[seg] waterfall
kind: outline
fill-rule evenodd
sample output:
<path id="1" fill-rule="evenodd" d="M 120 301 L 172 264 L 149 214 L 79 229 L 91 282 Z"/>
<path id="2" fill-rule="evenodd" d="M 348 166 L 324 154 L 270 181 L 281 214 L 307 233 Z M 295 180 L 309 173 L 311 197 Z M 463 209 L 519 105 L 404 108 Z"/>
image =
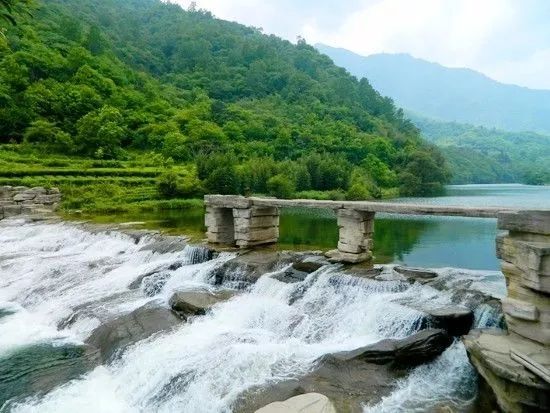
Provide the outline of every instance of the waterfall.
<path id="1" fill-rule="evenodd" d="M 253 284 L 228 301 L 217 304 L 206 314 L 165 333 L 152 336 L 131 346 L 110 363 L 95 368 L 79 378 L 68 382 L 47 393 L 11 400 L 0 411 L 27 412 L 146 412 L 230 412 L 239 396 L 249 389 L 304 375 L 312 369 L 316 360 L 325 354 L 357 348 L 387 338 L 402 338 L 414 332 L 421 326 L 422 313 L 403 303 L 450 303 L 450 297 L 427 286 L 396 281 L 377 281 L 346 275 L 336 266 L 326 266 L 307 276 L 305 281 L 289 284 L 274 279 L 278 272 L 263 275 Z M 211 259 L 203 249 L 188 247 L 178 252 L 160 254 L 141 248 L 149 241 L 145 238 L 137 242 L 122 234 L 89 233 L 71 225 L 38 223 L 23 225 L 14 221 L 1 221 L 0 227 L 0 309 L 10 309 L 0 320 L 0 358 L 32 343 L 78 343 L 85 339 L 95 327 L 109 319 L 133 310 L 152 300 L 167 302 L 173 292 L 183 288 L 217 289 L 231 286 L 234 280 L 227 280 L 227 285 L 217 286 L 211 274 L 234 255 L 223 253 Z M 436 396 L 458 403 L 471 397 L 469 381 L 473 377 L 463 348 L 456 343 L 431 364 L 416 368 L 407 379 L 396 384 L 396 392 L 383 402 L 386 410 L 368 411 L 400 411 L 396 406 L 406 405 L 407 394 L 413 394 L 418 406 Z M 434 381 L 433 387 L 422 389 L 422 383 Z"/>

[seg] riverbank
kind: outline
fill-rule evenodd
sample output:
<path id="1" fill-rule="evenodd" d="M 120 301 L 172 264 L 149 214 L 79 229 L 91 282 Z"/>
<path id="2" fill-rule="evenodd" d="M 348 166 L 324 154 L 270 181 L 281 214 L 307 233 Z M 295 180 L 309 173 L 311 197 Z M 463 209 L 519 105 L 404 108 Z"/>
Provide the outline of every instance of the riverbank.
<path id="1" fill-rule="evenodd" d="M 59 405 L 85 412 L 88 405 L 103 411 L 168 410 L 205 411 L 250 411 L 278 399 L 290 397 L 299 388 L 306 392 L 322 389 L 337 406 L 370 406 L 371 411 L 395 411 L 396 407 L 449 406 L 456 411 L 465 411 L 475 394 L 475 377 L 459 342 L 444 350 L 450 341 L 437 339 L 426 343 L 448 343 L 434 353 L 431 345 L 411 346 L 416 351 L 432 351 L 427 365 L 402 366 L 397 355 L 377 346 L 385 340 L 394 340 L 394 348 L 411 348 L 400 341 L 429 327 L 438 328 L 443 337 L 455 334 L 449 324 L 434 324 L 439 308 L 451 309 L 461 305 L 464 321 L 473 315 L 475 326 L 498 324 L 498 310 L 488 292 L 495 284 L 481 272 L 453 270 L 409 273 L 387 266 L 344 268 L 327 264 L 321 254 L 267 251 L 237 255 L 233 252 L 210 253 L 202 247 L 185 246 L 186 240 L 140 231 L 61 222 L 24 222 L 7 220 L 0 223 L 0 256 L 7 275 L 0 290 L 5 315 L 0 320 L 4 366 L 13 366 L 16 360 L 32 360 L 19 352 L 43 353 L 46 360 L 60 359 L 43 345 L 61 345 L 74 368 L 58 371 L 39 368 L 26 369 L 25 381 L 7 381 L 11 390 L 21 387 L 4 409 L 52 411 Z M 174 293 L 194 291 L 193 311 L 189 313 L 189 299 L 184 307 L 174 304 Z M 196 298 L 222 295 L 227 299 L 215 301 L 213 307 L 201 310 Z M 367 354 L 389 360 L 380 365 L 363 360 Z M 23 321 L 28 327 L 24 335 L 15 327 Z M 98 390 L 102 395 L 101 407 L 94 402 Z M 170 316 L 170 306 L 180 310 L 177 317 Z M 346 390 L 345 383 L 354 383 L 355 391 Z M 343 371 L 354 372 L 349 376 L 338 376 Z M 435 384 L 426 389 L 425 381 Z M 67 366 L 58 360 L 54 365 Z"/>

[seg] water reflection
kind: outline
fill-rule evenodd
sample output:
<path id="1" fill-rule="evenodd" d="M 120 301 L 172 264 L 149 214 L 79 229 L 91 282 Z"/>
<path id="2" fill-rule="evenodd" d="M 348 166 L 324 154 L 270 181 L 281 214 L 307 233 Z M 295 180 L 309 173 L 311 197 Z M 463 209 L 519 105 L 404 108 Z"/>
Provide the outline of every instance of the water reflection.
<path id="1" fill-rule="evenodd" d="M 376 214 L 374 242 L 375 263 L 397 262 L 415 266 L 432 267 L 452 267 L 488 270 L 499 270 L 499 265 L 495 253 L 496 219 L 485 219 L 450 217 L 402 216 L 383 214 Z M 402 198 L 391 201 L 439 205 L 493 206 L 531 208 L 550 208 L 550 187 L 540 187 L 512 184 L 514 185 L 474 185 L 448 186 L 447 196 L 432 198 Z M 289 208 L 281 210 L 279 249 L 326 250 L 335 248 L 338 240 L 338 231 L 334 212 L 330 210 L 316 209 Z M 93 217 L 94 221 L 103 222 L 143 221 L 142 228 L 159 229 L 169 233 L 185 234 L 195 241 L 204 240 L 204 208 L 192 208 L 179 211 L 165 211 Z"/>

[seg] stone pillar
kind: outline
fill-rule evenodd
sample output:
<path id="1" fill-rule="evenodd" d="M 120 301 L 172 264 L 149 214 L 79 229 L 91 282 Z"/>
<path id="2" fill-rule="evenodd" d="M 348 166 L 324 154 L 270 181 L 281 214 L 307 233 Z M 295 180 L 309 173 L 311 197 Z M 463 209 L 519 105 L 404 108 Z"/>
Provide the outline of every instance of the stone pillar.
<path id="1" fill-rule="evenodd" d="M 327 252 L 327 256 L 333 261 L 340 262 L 356 263 L 371 260 L 372 256 L 371 252 L 373 245 L 374 219 L 375 213 L 342 208 L 337 210 L 337 222 L 339 229 L 339 236 L 338 249 Z"/>
<path id="2" fill-rule="evenodd" d="M 507 296 L 501 300 L 508 328 L 508 333 L 490 329 L 471 330 L 463 339 L 470 360 L 485 382 L 492 390 L 499 407 L 504 413 L 518 413 L 550 411 L 550 210 L 548 211 L 523 211 L 499 213 L 498 218 L 498 229 L 508 231 L 496 237 L 497 255 L 501 260 L 501 269 L 506 279 Z"/>
<path id="3" fill-rule="evenodd" d="M 207 235 L 208 242 L 222 244 L 234 244 L 235 238 L 233 212 L 232 208 L 228 208 L 208 206 L 206 208 L 205 221 L 205 225 L 207 229 L 206 235 Z"/>
<path id="4" fill-rule="evenodd" d="M 235 229 L 234 233 L 237 246 L 243 248 L 272 243 L 276 243 L 279 236 L 279 209 L 275 207 L 252 207 L 246 208 L 233 208 L 233 214 Z"/>
<path id="5" fill-rule="evenodd" d="M 550 211 L 521 211 L 502 213 L 498 215 L 498 228 L 509 233 L 497 236 L 497 256 L 502 260 L 501 267 L 507 283 L 507 296 L 502 301 L 503 308 L 509 330 L 522 336 L 550 347 Z"/>

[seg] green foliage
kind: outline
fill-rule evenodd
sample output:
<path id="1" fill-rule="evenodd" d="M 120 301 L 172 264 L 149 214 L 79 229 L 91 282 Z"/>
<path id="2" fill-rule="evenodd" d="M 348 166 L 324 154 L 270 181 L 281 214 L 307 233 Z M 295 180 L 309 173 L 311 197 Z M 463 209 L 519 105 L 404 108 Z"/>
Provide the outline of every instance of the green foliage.
<path id="1" fill-rule="evenodd" d="M 256 29 L 215 19 L 208 12 L 183 10 L 177 5 L 154 0 L 90 0 L 49 0 L 46 7 L 39 7 L 32 19 L 22 17 L 19 26 L 8 30 L 0 58 L 0 142 L 21 142 L 35 146 L 51 155 L 68 153 L 98 160 L 116 159 L 122 163 L 135 151 L 145 152 L 155 167 L 177 168 L 184 164 L 197 174 L 166 173 L 158 183 L 156 192 L 164 197 L 198 196 L 204 191 L 226 194 L 273 193 L 288 196 L 295 191 L 316 194 L 320 191 L 340 199 L 354 184 L 350 174 L 358 168 L 366 178 L 359 184 L 372 198 L 397 186 L 399 174 L 408 171 L 422 177 L 412 190 L 419 194 L 428 194 L 447 180 L 448 176 L 437 152 L 422 142 L 417 131 L 388 98 L 380 96 L 365 79 L 358 81 L 303 41 L 295 45 L 274 36 L 266 36 Z M 80 175 L 72 169 L 42 166 L 27 176 L 50 170 L 56 178 L 73 176 L 81 181 L 106 172 L 85 171 Z M 114 168 L 112 179 L 125 178 L 128 168 Z M 16 174 L 4 177 L 16 179 L 23 172 L 15 168 Z M 426 159 L 415 161 L 416 153 L 422 153 Z M 360 193 L 357 185 L 352 192 Z"/>
<path id="2" fill-rule="evenodd" d="M 510 183 L 519 182 L 529 184 L 541 184 L 550 183 L 550 136 L 527 132 L 508 132 L 463 124 L 438 122 L 415 116 L 414 120 L 426 138 L 438 145 L 447 158 L 452 174 L 452 183 L 458 184 L 479 183 Z"/>
<path id="3" fill-rule="evenodd" d="M 76 137 L 75 142 L 78 152 L 98 158 L 115 158 L 119 152 L 122 140 L 125 135 L 125 131 L 122 116 L 118 109 L 109 106 L 105 106 L 100 109 L 87 114 L 78 121 L 76 126 L 78 131 Z"/>
<path id="4" fill-rule="evenodd" d="M 269 194 L 278 198 L 292 198 L 295 192 L 295 185 L 286 175 L 279 174 L 270 178 L 267 182 L 267 188 Z"/>

